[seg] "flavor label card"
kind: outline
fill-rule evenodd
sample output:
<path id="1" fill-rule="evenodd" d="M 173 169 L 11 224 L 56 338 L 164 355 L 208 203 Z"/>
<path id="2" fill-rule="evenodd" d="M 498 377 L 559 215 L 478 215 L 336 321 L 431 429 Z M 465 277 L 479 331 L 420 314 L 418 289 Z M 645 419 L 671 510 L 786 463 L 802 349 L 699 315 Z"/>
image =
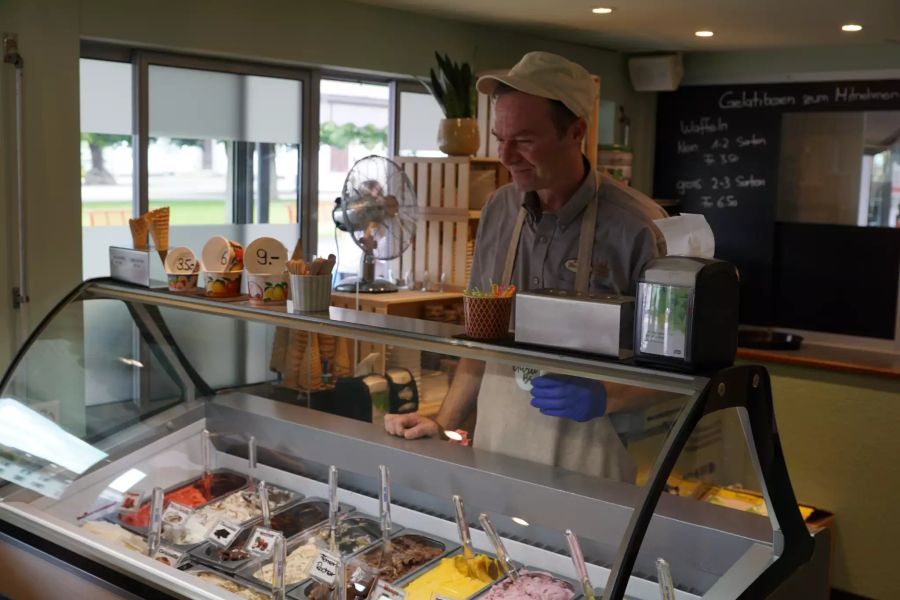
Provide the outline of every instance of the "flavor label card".
<path id="1" fill-rule="evenodd" d="M 184 555 L 184 553 L 161 545 L 152 558 L 168 566 L 177 567 Z"/>
<path id="2" fill-rule="evenodd" d="M 321 550 L 316 558 L 313 562 L 309 575 L 315 579 L 329 586 L 333 585 L 340 570 L 341 563 L 340 557 L 326 550 Z"/>
<path id="3" fill-rule="evenodd" d="M 253 531 L 244 548 L 252 555 L 259 557 L 269 557 L 274 549 L 274 545 L 276 538 L 282 534 L 278 531 L 261 527 L 257 527 Z"/>
<path id="4" fill-rule="evenodd" d="M 143 491 L 129 491 L 124 494 L 119 506 L 119 512 L 126 513 L 135 513 L 139 511 L 143 495 Z"/>
<path id="5" fill-rule="evenodd" d="M 209 531 L 206 539 L 214 544 L 225 548 L 229 547 L 240 531 L 240 526 L 225 520 L 221 520 L 216 523 Z"/>
<path id="6" fill-rule="evenodd" d="M 162 516 L 163 523 L 176 527 L 180 527 L 184 525 L 193 513 L 193 510 L 189 507 L 174 501 L 171 501 L 165 509 Z"/>
<path id="7" fill-rule="evenodd" d="M 404 590 L 389 583 L 383 580 L 379 580 L 376 584 L 369 596 L 369 600 L 405 600 L 406 594 Z"/>

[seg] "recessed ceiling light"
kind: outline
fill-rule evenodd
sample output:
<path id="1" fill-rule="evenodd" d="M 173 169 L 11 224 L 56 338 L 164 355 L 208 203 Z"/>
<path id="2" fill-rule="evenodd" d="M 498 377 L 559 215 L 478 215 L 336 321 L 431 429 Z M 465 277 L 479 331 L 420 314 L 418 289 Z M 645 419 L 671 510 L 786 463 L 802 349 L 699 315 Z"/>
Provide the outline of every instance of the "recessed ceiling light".
<path id="1" fill-rule="evenodd" d="M 529 522 L 519 517 L 511 517 L 511 520 L 516 523 L 523 526 L 529 526 Z"/>
<path id="2" fill-rule="evenodd" d="M 596 14 L 609 14 L 613 12 L 613 8 L 603 7 L 592 8 L 592 12 Z"/>
<path id="3" fill-rule="evenodd" d="M 842 31 L 849 32 L 857 32 L 862 30 L 862 26 L 857 24 L 846 24 L 841 27 Z"/>
<path id="4" fill-rule="evenodd" d="M 700 37 L 707 38 L 715 36 L 713 31 L 705 30 L 695 31 L 695 36 Z"/>

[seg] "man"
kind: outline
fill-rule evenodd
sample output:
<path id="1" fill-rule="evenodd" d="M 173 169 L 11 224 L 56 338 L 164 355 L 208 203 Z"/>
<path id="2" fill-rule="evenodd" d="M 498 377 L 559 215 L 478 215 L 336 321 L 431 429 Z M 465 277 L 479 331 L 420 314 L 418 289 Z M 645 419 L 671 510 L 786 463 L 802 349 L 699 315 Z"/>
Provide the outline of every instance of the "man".
<path id="1" fill-rule="evenodd" d="M 591 76 L 584 68 L 558 55 L 531 51 L 505 75 L 480 77 L 477 90 L 491 95 L 495 103 L 495 134 L 502 164 L 510 171 L 513 183 L 496 191 L 482 212 L 469 286 L 484 288 L 491 282 L 514 283 L 518 289 L 560 288 L 581 291 L 633 294 L 641 269 L 648 259 L 665 254 L 665 241 L 651 220 L 666 217 L 665 212 L 644 195 L 592 171 L 581 150 L 590 114 L 597 100 Z M 616 479 L 633 480 L 634 467 L 607 415 L 634 403 L 642 390 L 574 377 L 549 374 L 532 379 L 532 388 L 516 379 L 513 368 L 461 358 L 450 390 L 435 421 L 420 415 L 386 415 L 385 428 L 391 434 L 408 438 L 439 437 L 444 430 L 458 428 L 478 403 L 474 446 L 532 461 Z"/>

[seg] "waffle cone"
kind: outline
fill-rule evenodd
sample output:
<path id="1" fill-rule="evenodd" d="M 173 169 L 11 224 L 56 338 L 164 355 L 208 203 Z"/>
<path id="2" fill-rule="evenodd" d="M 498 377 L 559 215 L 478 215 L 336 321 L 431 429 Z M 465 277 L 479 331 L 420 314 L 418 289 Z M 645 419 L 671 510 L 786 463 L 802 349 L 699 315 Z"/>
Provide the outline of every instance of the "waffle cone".
<path id="1" fill-rule="evenodd" d="M 151 219 L 151 234 L 153 238 L 154 244 L 163 262 L 165 261 L 169 244 L 168 240 L 170 211 L 169 207 L 163 207 L 149 212 Z"/>
<path id="2" fill-rule="evenodd" d="M 319 350 L 318 339 L 317 333 L 308 335 L 308 343 L 299 366 L 298 378 L 299 388 L 307 390 L 317 390 L 323 388 L 321 357 Z"/>
<path id="3" fill-rule="evenodd" d="M 133 249 L 144 250 L 148 249 L 148 238 L 149 228 L 147 220 L 142 215 L 141 217 L 129 219 L 129 225 L 131 232 L 133 243 Z"/>
<path id="4" fill-rule="evenodd" d="M 351 375 L 351 365 L 349 341 L 346 337 L 336 337 L 335 355 L 333 365 L 333 372 L 336 377 L 346 377 Z"/>
<path id="5" fill-rule="evenodd" d="M 273 340 L 269 368 L 269 370 L 284 374 L 285 369 L 286 357 L 289 340 L 289 329 L 282 327 L 276 327 Z"/>

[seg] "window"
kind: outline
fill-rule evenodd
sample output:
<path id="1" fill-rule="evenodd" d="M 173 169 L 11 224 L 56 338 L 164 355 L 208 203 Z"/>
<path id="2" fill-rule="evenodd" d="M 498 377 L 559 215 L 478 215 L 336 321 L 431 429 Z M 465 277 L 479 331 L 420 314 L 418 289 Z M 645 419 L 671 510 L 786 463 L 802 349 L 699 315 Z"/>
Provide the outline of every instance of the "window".
<path id="1" fill-rule="evenodd" d="M 322 79 L 320 85 L 320 139 L 318 175 L 318 254 L 323 256 L 334 252 L 339 260 L 337 269 L 340 276 L 355 275 L 358 271 L 361 252 L 349 234 L 336 229 L 332 217 L 335 201 L 341 194 L 345 178 L 355 162 L 364 157 L 375 154 L 388 157 L 389 89 L 387 84 L 366 83 L 326 79 Z M 384 267 L 380 265 L 379 274 Z"/>
<path id="2" fill-rule="evenodd" d="M 403 89 L 399 91 L 399 142 L 398 152 L 399 156 L 440 157 L 447 156 L 438 149 L 437 136 L 440 120 L 444 117 L 441 109 L 434 97 L 423 89 L 421 92 Z"/>
<path id="3" fill-rule="evenodd" d="M 297 221 L 302 101 L 302 81 L 151 64 L 149 68 L 149 112 L 148 185 L 149 207 L 170 205 L 172 225 L 235 223 L 288 223 Z"/>
<path id="4" fill-rule="evenodd" d="M 131 145 L 132 101 L 130 64 L 103 60 L 81 59 L 80 64 L 81 175 L 82 227 L 126 225 L 132 211 L 133 199 L 132 184 L 133 162 Z"/>

